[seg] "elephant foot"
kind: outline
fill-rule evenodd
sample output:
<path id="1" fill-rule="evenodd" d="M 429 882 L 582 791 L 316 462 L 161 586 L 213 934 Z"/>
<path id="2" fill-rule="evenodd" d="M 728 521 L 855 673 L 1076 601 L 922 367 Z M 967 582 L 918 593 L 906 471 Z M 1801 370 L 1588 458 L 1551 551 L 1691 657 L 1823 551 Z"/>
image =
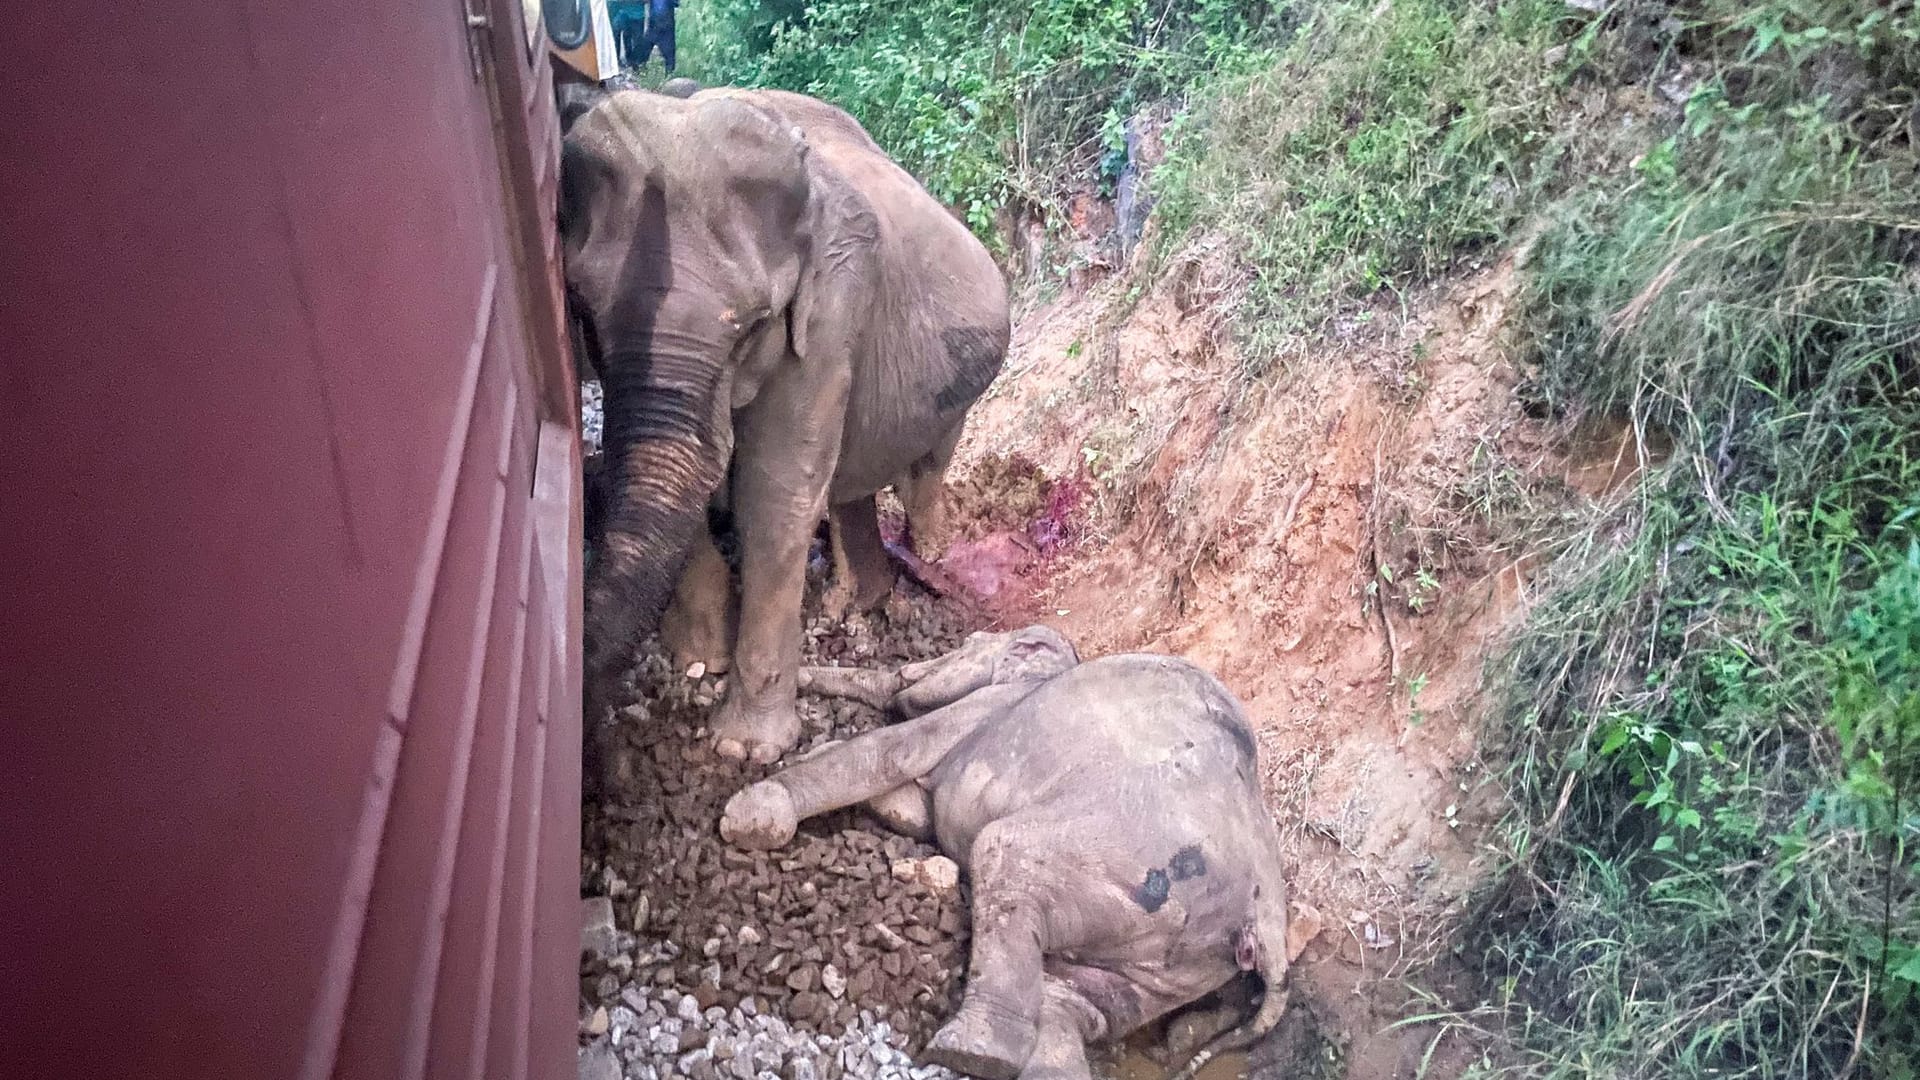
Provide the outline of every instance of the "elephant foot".
<path id="1" fill-rule="evenodd" d="M 676 670 L 684 672 L 697 663 L 703 665 L 707 674 L 725 674 L 731 666 L 731 629 L 722 597 L 718 605 L 695 606 L 678 598 L 662 617 L 660 628 L 661 641 L 673 660 Z"/>
<path id="2" fill-rule="evenodd" d="M 780 847 L 791 841 L 797 831 L 798 815 L 789 792 L 776 781 L 764 781 L 750 786 L 735 794 L 725 806 L 719 828 L 723 838 L 736 846 L 751 850 L 769 850 Z"/>
<path id="3" fill-rule="evenodd" d="M 822 598 L 822 613 L 830 620 L 836 622 L 842 621 L 852 614 L 869 612 L 878 608 L 892 596 L 894 579 L 890 574 L 883 577 L 864 575 L 850 581 L 844 577 L 837 577 Z"/>
<path id="4" fill-rule="evenodd" d="M 723 627 L 700 626 L 696 620 L 676 618 L 674 612 L 670 610 L 661 622 L 661 641 L 671 655 L 676 671 L 686 672 L 698 663 L 703 666 L 706 674 L 721 675 L 730 670 L 732 658 L 726 644 L 727 636 Z"/>
<path id="5" fill-rule="evenodd" d="M 733 682 L 718 710 L 713 725 L 714 750 L 720 757 L 735 761 L 748 760 L 761 764 L 771 764 L 799 743 L 801 727 L 793 694 L 772 695 L 775 703 L 757 706 L 747 704 L 738 692 L 738 682 Z"/>
<path id="6" fill-rule="evenodd" d="M 1038 1036 L 1037 1026 L 1032 1018 L 1020 1016 L 979 1000 L 968 1000 L 954 1017 L 935 1034 L 926 1047 L 923 1057 L 930 1063 L 985 1080 L 1013 1080 L 1020 1075 L 1032 1055 Z"/>

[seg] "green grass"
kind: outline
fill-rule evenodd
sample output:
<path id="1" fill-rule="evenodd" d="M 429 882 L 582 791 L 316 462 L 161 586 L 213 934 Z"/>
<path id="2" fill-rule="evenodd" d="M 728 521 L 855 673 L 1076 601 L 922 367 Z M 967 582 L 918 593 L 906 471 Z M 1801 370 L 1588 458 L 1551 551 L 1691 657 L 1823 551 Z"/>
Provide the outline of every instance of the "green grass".
<path id="1" fill-rule="evenodd" d="M 1920 291 L 1920 214 L 1912 143 L 1882 123 L 1876 101 L 1912 99 L 1911 72 L 1838 28 L 1797 54 L 1754 28 L 1794 18 L 1783 4 L 1747 11 L 1717 2 L 1700 8 L 1695 55 L 1718 66 L 1693 92 L 1684 123 L 1642 157 L 1632 177 L 1578 190 L 1557 204 L 1528 274 L 1527 332 L 1543 395 L 1563 412 L 1613 418 L 1674 448 L 1631 497 L 1562 540 L 1545 595 L 1507 659 L 1508 703 L 1495 719 L 1512 765 L 1513 814 L 1505 825 L 1515 864 L 1483 912 L 1477 948 L 1498 995 L 1473 1022 L 1503 1030 L 1520 1052 L 1514 1071 L 1537 1076 L 1911 1076 L 1920 1065 L 1920 885 L 1910 853 L 1920 829 Z M 1819 83 L 1846 65 L 1875 79 L 1844 108 Z M 1817 12 L 1848 28 L 1871 17 L 1868 6 L 1828 5 Z"/>
<path id="2" fill-rule="evenodd" d="M 1486 3 L 1457 0 L 1399 0 L 1393 4 L 1331 3 L 1303 6 L 1305 24 L 1289 46 L 1259 70 L 1225 81 L 1176 121 L 1169 160 L 1154 178 L 1164 239 L 1173 246 L 1194 235 L 1226 240 L 1250 279 L 1236 311 L 1245 356 L 1257 378 L 1274 356 L 1357 299 L 1433 276 L 1469 250 L 1501 241 L 1519 218 L 1554 159 L 1546 144 L 1557 102 L 1546 57 L 1566 8 L 1559 2 Z"/>
<path id="3" fill-rule="evenodd" d="M 1118 172 L 1122 123 L 1140 104 L 1178 95 L 1190 84 L 1245 64 L 1288 25 L 1273 5 L 1222 0 L 1173 0 L 1146 6 L 1134 0 L 1060 0 L 1030 5 L 961 0 L 717 0 L 686 9 L 689 65 L 709 81 L 780 87 L 829 99 L 852 112 L 882 146 L 944 202 L 960 211 L 981 237 L 994 240 L 994 214 L 1016 201 L 1052 213 L 1071 178 L 1091 172 L 1107 182 Z"/>

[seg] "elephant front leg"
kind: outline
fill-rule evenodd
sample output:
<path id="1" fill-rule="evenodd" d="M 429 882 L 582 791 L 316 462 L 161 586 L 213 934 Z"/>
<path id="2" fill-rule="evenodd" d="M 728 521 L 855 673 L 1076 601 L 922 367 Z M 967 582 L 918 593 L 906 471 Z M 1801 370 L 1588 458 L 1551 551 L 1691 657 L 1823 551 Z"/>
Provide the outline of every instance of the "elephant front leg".
<path id="1" fill-rule="evenodd" d="M 845 742 L 831 745 L 735 794 L 725 806 L 719 829 L 726 840 L 742 847 L 766 850 L 790 842 L 800 822 L 815 815 L 877 799 L 893 800 L 904 786 L 919 791 L 916 779 L 927 774 L 981 722 L 1024 696 L 1015 688 L 990 687 L 964 700 L 911 721 L 871 731 Z"/>
<path id="2" fill-rule="evenodd" d="M 1056 870 L 1030 858 L 1031 826 L 1015 818 L 996 821 L 983 828 L 975 838 L 969 860 L 973 886 L 972 938 L 967 983 L 959 1011 L 929 1040 L 924 1056 L 932 1063 L 985 1080 L 1014 1080 L 1026 1066 L 1037 1044 L 1043 999 L 1043 952 L 1048 945 L 1046 910 Z"/>
<path id="3" fill-rule="evenodd" d="M 732 675 L 712 726 L 717 754 L 769 764 L 797 744 L 801 728 L 797 711 L 797 676 L 802 633 L 800 616 L 807 556 L 817 526 L 825 512 L 828 488 L 838 460 L 848 382 L 844 374 L 812 382 L 813 374 L 801 367 L 765 387 L 752 405 L 736 418 L 736 474 L 733 492 L 734 513 L 741 546 L 741 610 Z"/>

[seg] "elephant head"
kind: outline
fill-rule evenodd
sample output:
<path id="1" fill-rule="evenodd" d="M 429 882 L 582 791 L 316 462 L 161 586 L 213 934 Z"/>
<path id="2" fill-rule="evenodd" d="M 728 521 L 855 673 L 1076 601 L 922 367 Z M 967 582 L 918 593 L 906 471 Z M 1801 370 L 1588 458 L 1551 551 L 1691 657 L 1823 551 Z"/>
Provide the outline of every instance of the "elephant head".
<path id="1" fill-rule="evenodd" d="M 732 410 L 752 400 L 764 375 L 789 352 L 803 358 L 836 334 L 869 282 L 847 271 L 845 258 L 824 267 L 811 253 L 842 245 L 827 209 L 835 200 L 834 182 L 814 175 L 804 134 L 776 114 L 730 91 L 708 91 L 687 99 L 640 92 L 612 92 L 576 118 L 563 139 L 560 218 L 569 302 L 586 352 L 605 389 L 606 500 L 603 533 L 586 588 L 586 670 L 590 709 L 604 704 L 603 686 L 637 638 L 656 627 L 698 529 L 705 528 L 705 507 L 725 475 L 733 443 Z"/>
<path id="2" fill-rule="evenodd" d="M 875 708 L 890 709 L 909 719 L 952 703 L 986 686 L 1045 681 L 1079 664 L 1080 660 L 1072 644 L 1061 633 L 1037 624 L 1017 631 L 999 633 L 975 632 L 959 648 L 935 658 L 906 665 L 895 673 L 831 667 L 810 667 L 801 672 L 801 685 L 818 693 L 859 700 Z"/>
<path id="3" fill-rule="evenodd" d="M 899 674 L 908 685 L 894 699 L 895 710 L 910 718 L 957 700 L 985 686 L 1044 681 L 1077 665 L 1080 661 L 1072 644 L 1062 635 L 1047 627 L 1037 625 L 1001 634 L 978 632 L 971 634 L 961 648 L 933 659 L 904 666 Z"/>

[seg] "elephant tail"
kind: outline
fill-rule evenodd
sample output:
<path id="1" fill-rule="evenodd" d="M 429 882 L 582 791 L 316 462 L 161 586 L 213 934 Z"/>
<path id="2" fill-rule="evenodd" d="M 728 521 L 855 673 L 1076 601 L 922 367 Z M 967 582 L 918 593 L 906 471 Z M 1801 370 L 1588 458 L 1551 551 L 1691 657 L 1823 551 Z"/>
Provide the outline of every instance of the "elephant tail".
<path id="1" fill-rule="evenodd" d="M 1255 916 L 1250 926 L 1238 936 L 1235 947 L 1243 969 L 1256 970 L 1264 983 L 1263 998 L 1253 1016 L 1245 1023 L 1216 1036 L 1203 1047 L 1182 1067 L 1169 1075 L 1168 1080 L 1191 1080 L 1199 1070 L 1218 1055 L 1248 1048 L 1267 1036 L 1281 1022 L 1288 1005 L 1287 911 L 1284 885 L 1275 880 L 1256 892 Z"/>

